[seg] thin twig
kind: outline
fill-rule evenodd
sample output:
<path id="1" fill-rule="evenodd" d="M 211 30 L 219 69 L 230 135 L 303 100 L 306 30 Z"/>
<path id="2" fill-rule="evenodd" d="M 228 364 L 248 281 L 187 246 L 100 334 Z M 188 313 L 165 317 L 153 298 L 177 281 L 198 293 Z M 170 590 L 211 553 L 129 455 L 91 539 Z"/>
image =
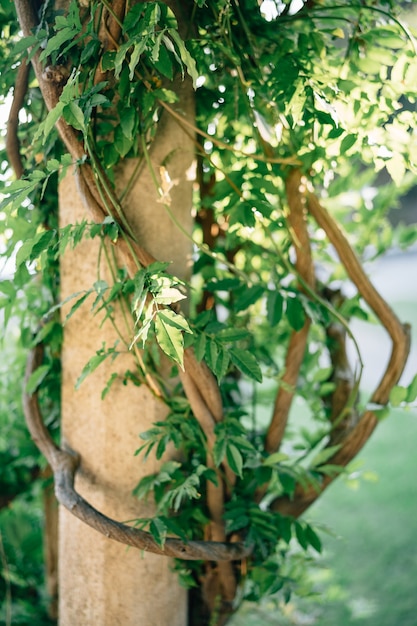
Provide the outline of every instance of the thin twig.
<path id="1" fill-rule="evenodd" d="M 158 104 L 166 110 L 180 125 L 180 126 L 188 128 L 197 134 L 206 139 L 215 145 L 220 149 L 230 151 L 245 158 L 250 158 L 257 161 L 273 164 L 290 165 L 300 165 L 300 161 L 294 157 L 277 157 L 265 156 L 253 153 L 247 153 L 241 150 L 234 145 L 225 143 L 218 139 L 210 135 L 193 124 L 184 116 L 177 112 L 168 104 L 162 100 L 158 100 Z"/>

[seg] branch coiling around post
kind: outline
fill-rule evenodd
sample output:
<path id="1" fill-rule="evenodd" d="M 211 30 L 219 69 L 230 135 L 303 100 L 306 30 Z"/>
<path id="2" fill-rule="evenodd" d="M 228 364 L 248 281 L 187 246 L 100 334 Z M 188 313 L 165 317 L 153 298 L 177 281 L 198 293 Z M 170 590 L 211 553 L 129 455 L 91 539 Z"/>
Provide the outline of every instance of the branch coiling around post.
<path id="1" fill-rule="evenodd" d="M 121 543 L 160 555 L 188 560 L 225 561 L 239 560 L 247 557 L 251 552 L 251 547 L 241 543 L 233 543 L 209 541 L 185 541 L 173 538 L 167 538 L 163 548 L 154 540 L 150 533 L 131 527 L 107 517 L 93 507 L 77 493 L 74 487 L 74 480 L 78 462 L 77 457 L 70 453 L 59 448 L 53 441 L 42 420 L 36 393 L 30 394 L 24 390 L 23 398 L 24 412 L 28 428 L 35 443 L 47 459 L 51 466 L 54 474 L 56 496 L 59 502 L 75 516 L 85 523 L 105 536 Z M 26 371 L 25 382 L 42 362 L 43 354 L 43 347 L 39 344 L 29 354 Z"/>

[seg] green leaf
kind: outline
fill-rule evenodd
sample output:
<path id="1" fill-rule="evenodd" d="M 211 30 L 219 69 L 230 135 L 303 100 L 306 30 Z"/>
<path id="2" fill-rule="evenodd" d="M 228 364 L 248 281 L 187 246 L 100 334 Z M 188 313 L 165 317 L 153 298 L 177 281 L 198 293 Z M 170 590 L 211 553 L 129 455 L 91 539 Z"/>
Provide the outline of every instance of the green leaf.
<path id="1" fill-rule="evenodd" d="M 267 319 L 269 323 L 272 327 L 276 326 L 280 321 L 282 317 L 283 309 L 283 297 L 279 291 L 268 291 L 267 300 Z"/>
<path id="2" fill-rule="evenodd" d="M 213 292 L 218 291 L 231 291 L 235 289 L 241 285 L 241 281 L 236 278 L 224 278 L 207 283 L 206 287 L 207 291 Z"/>
<path id="3" fill-rule="evenodd" d="M 243 461 L 241 453 L 237 447 L 233 444 L 228 444 L 226 450 L 226 457 L 229 465 L 233 472 L 242 478 Z"/>
<path id="4" fill-rule="evenodd" d="M 355 143 L 357 139 L 358 138 L 354 135 L 350 134 L 345 136 L 341 143 L 340 150 L 342 154 L 345 154 Z"/>
<path id="5" fill-rule="evenodd" d="M 146 272 L 142 271 L 135 276 L 135 289 L 134 294 L 132 300 L 132 310 L 134 313 L 137 322 L 139 320 L 142 314 L 146 302 L 148 291 L 144 288 L 145 282 Z"/>
<path id="6" fill-rule="evenodd" d="M 263 465 L 268 466 L 273 466 L 282 462 L 288 460 L 289 456 L 284 453 L 280 452 L 277 452 L 270 455 L 263 461 Z"/>
<path id="7" fill-rule="evenodd" d="M 226 454 L 227 442 L 223 432 L 217 434 L 215 443 L 213 447 L 213 459 L 216 466 L 219 467 L 223 460 Z"/>
<path id="8" fill-rule="evenodd" d="M 246 286 L 243 292 L 236 300 L 235 305 L 235 310 L 240 311 L 246 309 L 253 304 L 259 300 L 262 296 L 264 292 L 264 287 L 261 285 L 257 285 L 247 288 Z"/>
<path id="9" fill-rule="evenodd" d="M 42 61 L 46 59 L 54 52 L 59 51 L 59 50 L 63 44 L 69 41 L 72 41 L 74 37 L 74 31 L 71 27 L 67 27 L 63 28 L 55 35 L 48 40 L 46 47 L 42 52 L 39 58 Z"/>
<path id="10" fill-rule="evenodd" d="M 19 249 L 16 256 L 16 266 L 17 268 L 23 263 L 27 261 L 32 261 L 39 256 L 40 253 L 48 248 L 51 241 L 55 235 L 54 231 L 44 231 L 39 233 L 32 239 L 25 241 Z"/>
<path id="11" fill-rule="evenodd" d="M 129 63 L 129 75 L 130 81 L 133 81 L 136 68 L 140 60 L 140 55 L 144 52 L 146 48 L 147 41 L 144 37 L 140 42 L 135 44 L 131 56 Z"/>
<path id="12" fill-rule="evenodd" d="M 199 75 L 196 66 L 195 60 L 191 56 L 180 36 L 176 30 L 170 29 L 169 33 L 172 38 L 176 44 L 178 48 L 181 60 L 184 64 L 187 69 L 188 73 L 192 77 L 193 85 L 194 89 L 196 89 L 196 82 Z"/>
<path id="13" fill-rule="evenodd" d="M 126 156 L 133 146 L 134 144 L 134 138 L 130 139 L 123 133 L 122 129 L 119 125 L 114 132 L 114 146 L 117 151 L 122 159 Z"/>
<path id="14" fill-rule="evenodd" d="M 25 52 L 34 46 L 38 48 L 41 45 L 36 35 L 29 35 L 31 36 L 24 37 L 17 42 L 13 46 L 13 53 L 15 57 L 22 52 Z"/>
<path id="15" fill-rule="evenodd" d="M 130 345 L 129 349 L 137 342 L 140 337 L 142 340 L 142 345 L 144 346 L 147 340 L 148 334 L 154 319 L 155 307 L 152 300 L 147 307 L 145 313 L 142 325 L 139 331 L 134 337 Z"/>
<path id="16" fill-rule="evenodd" d="M 93 291 L 94 290 L 90 289 L 83 295 L 77 300 L 71 308 L 65 319 L 65 323 L 69 320 L 78 309 L 85 301 Z"/>
<path id="17" fill-rule="evenodd" d="M 84 132 L 86 131 L 85 121 L 83 112 L 78 103 L 74 101 L 72 101 L 65 105 L 63 112 L 63 116 L 66 122 L 71 126 L 77 130 Z"/>
<path id="18" fill-rule="evenodd" d="M 167 324 L 175 328 L 191 334 L 192 334 L 192 330 L 191 330 L 187 321 L 182 315 L 176 314 L 173 310 L 165 309 L 158 312 L 158 316 Z"/>
<path id="19" fill-rule="evenodd" d="M 83 369 L 75 384 L 75 388 L 78 389 L 87 376 L 91 374 L 104 360 L 111 356 L 113 361 L 118 354 L 115 349 L 116 343 L 113 348 L 106 350 L 105 347 L 101 349 L 92 357 L 89 360 Z"/>
<path id="20" fill-rule="evenodd" d="M 113 372 L 110 377 L 105 386 L 101 394 L 101 398 L 102 400 L 106 397 L 110 390 L 112 385 L 116 381 L 118 377 L 118 373 Z"/>
<path id="21" fill-rule="evenodd" d="M 397 385 L 398 386 L 394 386 L 390 393 L 390 395 L 389 400 L 392 406 L 397 407 L 401 405 L 401 403 L 407 399 L 408 391 L 406 387 Z"/>
<path id="22" fill-rule="evenodd" d="M 159 72 L 170 80 L 174 79 L 173 78 L 173 66 L 171 60 L 167 51 L 165 47 L 159 47 L 159 55 L 158 59 L 153 61 L 156 69 Z"/>
<path id="23" fill-rule="evenodd" d="M 87 42 L 85 46 L 82 50 L 80 60 L 80 64 L 83 65 L 87 63 L 90 59 L 96 57 L 96 58 L 100 56 L 101 42 L 97 39 L 92 39 Z"/>
<path id="24" fill-rule="evenodd" d="M 132 107 L 124 107 L 120 111 L 120 126 L 124 135 L 130 140 L 132 140 L 134 136 L 134 132 L 136 124 L 137 118 L 137 114 L 136 110 Z"/>
<path id="25" fill-rule="evenodd" d="M 138 23 L 142 16 L 143 8 L 143 4 L 135 4 L 130 8 L 125 17 L 123 24 L 123 32 L 125 33 L 133 29 L 137 30 Z"/>
<path id="26" fill-rule="evenodd" d="M 306 91 L 305 86 L 303 81 L 299 81 L 294 93 L 289 101 L 286 106 L 286 110 L 285 114 L 288 115 L 288 114 L 292 116 L 293 124 L 292 122 L 293 129 L 297 124 L 302 118 L 304 113 L 306 99 Z"/>
<path id="27" fill-rule="evenodd" d="M 417 397 L 417 374 L 416 374 L 413 379 L 409 386 L 407 388 L 407 393 L 406 402 L 410 403 L 415 401 Z"/>
<path id="28" fill-rule="evenodd" d="M 183 361 L 184 345 L 183 336 L 181 331 L 178 326 L 173 326 L 170 320 L 167 319 L 166 311 L 163 312 L 159 311 L 155 317 L 155 329 L 156 339 L 163 352 L 172 360 L 179 364 L 182 369 L 184 369 Z"/>
<path id="29" fill-rule="evenodd" d="M 131 46 L 131 42 L 128 41 L 119 46 L 116 54 L 112 60 L 114 63 L 114 67 L 115 77 L 118 81 L 123 69 L 123 63 L 128 51 Z M 126 22 L 126 17 L 125 20 Z"/>
<path id="30" fill-rule="evenodd" d="M 331 375 L 333 370 L 333 366 L 328 366 L 330 367 L 326 367 L 316 370 L 313 374 L 312 381 L 315 382 L 324 382 L 328 380 Z"/>
<path id="31" fill-rule="evenodd" d="M 216 376 L 218 381 L 219 381 L 224 377 L 227 372 L 230 360 L 229 356 L 228 351 L 220 347 L 216 363 L 214 372 Z"/>
<path id="32" fill-rule="evenodd" d="M 108 50 L 102 55 L 101 59 L 101 63 L 102 69 L 104 72 L 110 70 L 114 70 L 115 66 L 115 60 L 116 52 L 113 50 Z"/>
<path id="33" fill-rule="evenodd" d="M 232 361 L 240 371 L 250 378 L 258 382 L 262 382 L 262 373 L 258 363 L 255 357 L 249 351 L 235 348 L 230 351 L 230 357 Z"/>
<path id="34" fill-rule="evenodd" d="M 31 395 L 37 390 L 47 374 L 51 370 L 50 365 L 45 364 L 39 367 L 32 373 L 27 382 L 26 387 L 26 392 Z"/>
<path id="35" fill-rule="evenodd" d="M 167 531 L 167 526 L 160 518 L 156 517 L 151 522 L 149 527 L 149 531 L 156 542 L 163 549 L 166 539 Z"/>
<path id="36" fill-rule="evenodd" d="M 219 331 L 216 335 L 216 341 L 223 343 L 233 342 L 245 339 L 247 339 L 250 334 L 246 329 L 236 328 L 227 328 Z"/>
<path id="37" fill-rule="evenodd" d="M 201 361 L 204 356 L 205 351 L 206 347 L 207 338 L 205 334 L 203 333 L 199 333 L 196 338 L 194 345 L 194 350 L 196 358 L 199 362 Z"/>
<path id="38" fill-rule="evenodd" d="M 44 122 L 40 124 L 36 133 L 35 134 L 34 141 L 36 141 L 40 136 L 43 132 L 43 138 L 44 142 L 48 137 L 54 127 L 56 123 L 62 115 L 65 106 L 65 102 L 59 101 L 54 108 L 50 110 Z"/>
<path id="39" fill-rule="evenodd" d="M 303 528 L 299 522 L 295 522 L 294 526 L 297 540 L 301 547 L 305 550 L 308 548 L 308 542 L 306 537 L 304 528 Z"/>
<path id="40" fill-rule="evenodd" d="M 309 524 L 307 524 L 304 530 L 305 540 L 319 553 L 323 552 L 322 551 L 322 544 L 320 538 Z"/>
<path id="41" fill-rule="evenodd" d="M 315 456 L 311 462 L 310 467 L 318 467 L 323 464 L 329 459 L 340 449 L 340 445 L 333 446 L 327 447 L 322 450 Z"/>
<path id="42" fill-rule="evenodd" d="M 207 343 L 206 352 L 206 359 L 207 363 L 212 371 L 215 372 L 219 349 L 217 344 L 214 340 L 210 339 Z"/>
<path id="43" fill-rule="evenodd" d="M 302 305 L 299 299 L 294 297 L 290 297 L 287 299 L 286 314 L 288 319 L 291 326 L 295 331 L 299 331 L 303 328 L 305 321 L 305 313 Z"/>

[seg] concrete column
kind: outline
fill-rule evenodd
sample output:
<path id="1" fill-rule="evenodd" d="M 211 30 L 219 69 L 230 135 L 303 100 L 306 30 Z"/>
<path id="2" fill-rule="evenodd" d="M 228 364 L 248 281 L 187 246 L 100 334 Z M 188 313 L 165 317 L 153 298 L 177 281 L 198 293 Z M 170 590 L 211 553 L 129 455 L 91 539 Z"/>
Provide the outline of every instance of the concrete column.
<path id="1" fill-rule="evenodd" d="M 118 357 L 113 363 L 109 358 L 75 390 L 74 385 L 85 364 L 102 346 L 111 347 L 118 337 L 108 319 L 101 325 L 103 315 L 92 316 L 90 309 L 92 302 L 86 301 L 65 326 L 62 360 L 63 370 L 62 401 L 62 442 L 82 456 L 75 487 L 94 506 L 107 515 L 122 522 L 152 515 L 151 508 L 133 497 L 131 492 L 142 476 L 154 472 L 159 464 L 152 458 L 145 464 L 133 454 L 141 444 L 139 434 L 164 417 L 166 410 L 164 403 L 153 396 L 146 387 L 122 383 L 124 373 L 135 366 L 129 353 Z M 175 574 L 170 571 L 171 560 L 129 548 L 106 538 L 82 523 L 65 510 L 61 510 L 59 534 L 60 626 L 186 626 L 187 601 L 186 593 L 179 585 Z M 190 270 L 191 243 L 170 220 L 157 195 L 146 168 L 142 168 L 124 202 L 128 217 L 141 243 L 160 260 L 173 261 L 172 272 L 186 278 Z M 171 207 L 177 218 L 188 231 L 191 227 L 192 182 L 186 178 L 193 159 L 193 140 L 183 132 L 175 120 L 164 112 L 151 154 L 157 173 L 164 165 L 175 184 L 171 192 Z M 99 240 L 83 240 L 74 250 L 68 250 L 62 259 L 61 274 L 61 289 L 62 299 L 88 288 L 99 278 L 97 263 Z M 60 215 L 61 226 L 88 218 L 78 193 L 73 174 L 69 173 L 60 185 Z M 187 82 L 180 85 L 180 106 L 190 119 L 194 118 L 191 86 Z M 118 169 L 118 189 L 123 191 L 134 170 L 134 162 L 128 163 Z M 113 371 L 119 374 L 105 399 L 101 400 L 101 393 Z M 106 267 L 102 264 L 100 277 L 106 279 Z"/>

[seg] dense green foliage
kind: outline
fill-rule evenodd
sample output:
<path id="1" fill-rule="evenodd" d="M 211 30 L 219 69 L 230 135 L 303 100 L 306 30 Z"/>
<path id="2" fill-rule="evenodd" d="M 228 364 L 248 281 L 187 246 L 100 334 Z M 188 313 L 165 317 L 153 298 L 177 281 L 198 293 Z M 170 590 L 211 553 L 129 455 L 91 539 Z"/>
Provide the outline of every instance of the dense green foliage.
<path id="1" fill-rule="evenodd" d="M 58 262 L 66 247 L 88 238 L 119 240 L 131 230 L 123 214 L 123 197 L 114 197 L 115 165 L 133 157 L 152 170 L 148 153 L 162 115 L 181 115 L 173 82 L 176 77 L 194 81 L 197 109 L 197 126 L 179 117 L 186 131 L 196 133 L 197 181 L 195 198 L 194 267 L 191 286 L 170 275 L 167 264 L 157 262 L 130 276 L 108 256 L 114 279 L 111 285 L 99 277 L 89 290 L 72 295 L 70 317 L 82 306 L 98 316 L 112 318 L 116 301 L 132 316 L 135 333 L 129 337 L 121 327 L 117 344 L 101 346 L 80 373 L 77 385 L 88 384 L 88 374 L 103 362 L 137 346 L 144 350 L 136 371 L 126 372 L 126 384 L 146 384 L 146 371 L 157 372 L 161 349 L 173 361 L 173 378 L 183 366 L 184 348 L 193 347 L 197 360 L 206 362 L 219 385 L 225 416 L 216 426 L 210 466 L 205 435 L 179 383 L 173 391 L 160 380 L 169 416 L 142 435 L 137 454 L 162 456 L 169 442 L 182 452 L 181 461 L 164 462 L 158 474 L 142 480 L 136 490 L 138 497 L 154 496 L 157 507 L 156 518 L 137 520 L 162 546 L 167 535 L 202 539 L 210 519 L 205 496 L 208 482 L 217 485 L 222 465 L 230 469 L 236 481 L 225 503 L 226 536 L 238 535 L 255 547 L 242 579 L 242 598 L 253 600 L 279 592 L 288 599 L 297 583 L 285 564 L 297 544 L 308 558 L 322 546 L 315 528 L 303 520 L 282 515 L 270 505 L 281 497 L 293 498 L 297 485 L 321 485 L 323 477 L 343 471 L 330 463 L 340 444 L 330 445 L 332 396 L 336 388 L 328 329 L 335 320 L 347 329 L 350 318 L 374 319 L 360 294 L 329 298 L 324 285 L 336 293 L 347 280 L 346 269 L 335 257 L 323 230 L 311 224 L 310 239 L 319 279 L 313 289 L 294 266 L 294 232 L 289 219 L 287 178 L 295 168 L 348 232 L 351 244 L 362 259 L 375 258 L 394 246 L 406 247 L 417 239 L 416 228 L 392 230 L 386 216 L 413 182 L 417 164 L 415 94 L 417 64 L 415 39 L 397 16 L 397 3 L 375 1 L 341 4 L 330 2 L 283 3 L 228 0 L 188 3 L 182 29 L 172 11 L 159 1 L 133 5 L 126 14 L 118 47 L 104 51 L 97 24 L 108 2 L 93 2 L 81 7 L 73 0 L 67 13 L 54 12 L 48 2 L 39 8 L 39 24 L 29 37 L 21 38 L 12 5 L 1 6 L 0 89 L 4 97 L 12 90 L 21 60 L 38 52 L 46 70 L 57 67 L 63 84 L 58 104 L 48 113 L 32 73 L 21 113 L 18 135 L 24 164 L 24 177 L 14 180 L 3 148 L 1 178 L 12 180 L 3 191 L 0 219 L 1 253 L 7 264 L 0 285 L 1 303 L 6 331 L 17 336 L 18 348 L 6 338 L 8 369 L 2 368 L 0 425 L 1 495 L 35 498 L 38 488 L 32 481 L 43 464 L 25 433 L 14 381 L 23 379 L 22 351 L 42 341 L 46 347 L 45 363 L 29 381 L 29 390 L 38 391 L 48 426 L 56 431 L 59 413 L 59 356 L 61 337 Z M 77 164 L 90 163 L 108 214 L 100 224 L 88 222 L 57 228 L 57 182 L 74 160 L 64 149 L 54 125 L 61 117 L 79 134 L 85 152 Z M 270 417 L 261 401 L 281 385 L 289 337 L 304 328 L 311 319 L 308 345 L 295 392 L 306 401 L 306 426 L 298 432 L 287 432 L 283 447 L 269 455 L 263 443 Z M 175 221 L 168 166 L 151 175 L 168 215 Z M 390 398 L 394 405 L 416 400 L 416 378 L 406 387 L 395 387 Z M 201 563 L 177 567 L 185 584 L 197 585 Z M 176 306 L 188 293 L 191 314 L 185 319 Z M 1 583 L 6 590 L 8 575 L 3 563 Z M 361 378 L 359 365 L 352 392 L 356 392 Z M 104 397 L 114 380 L 112 376 L 103 392 Z"/>

